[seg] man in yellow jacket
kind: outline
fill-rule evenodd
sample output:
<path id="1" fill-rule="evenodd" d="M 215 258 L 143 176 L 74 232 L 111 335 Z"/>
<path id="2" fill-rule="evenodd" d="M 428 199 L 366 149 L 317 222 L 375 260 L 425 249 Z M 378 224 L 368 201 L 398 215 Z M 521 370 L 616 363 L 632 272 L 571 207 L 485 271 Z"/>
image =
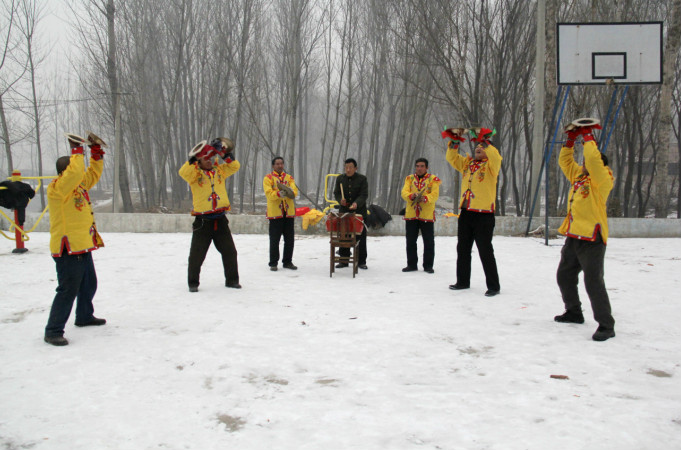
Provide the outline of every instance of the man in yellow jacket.
<path id="1" fill-rule="evenodd" d="M 280 257 L 279 246 L 282 234 L 284 238 L 284 248 L 282 262 L 284 268 L 292 270 L 298 270 L 292 261 L 295 235 L 294 228 L 295 208 L 294 199 L 299 193 L 293 177 L 284 171 L 284 160 L 280 155 L 272 159 L 272 172 L 265 176 L 263 180 L 263 187 L 267 200 L 267 209 L 266 216 L 269 221 L 269 231 L 270 247 L 269 266 L 271 271 L 276 271 Z"/>
<path id="2" fill-rule="evenodd" d="M 566 236 L 557 273 L 557 280 L 565 307 L 565 313 L 555 317 L 555 321 L 563 323 L 584 323 L 578 291 L 578 276 L 580 271 L 584 271 L 584 284 L 591 303 L 594 318 L 599 325 L 592 338 L 597 341 L 603 341 L 615 337 L 614 320 L 604 280 L 604 259 L 608 234 L 606 202 L 614 183 L 614 178 L 606 157 L 599 151 L 592 134 L 592 125 L 570 129 L 567 133 L 568 138 L 559 155 L 559 165 L 572 186 L 569 196 L 567 216 L 558 231 Z M 582 134 L 584 142 L 584 165 L 581 166 L 574 161 L 574 145 L 576 138 Z"/>
<path id="3" fill-rule="evenodd" d="M 407 272 L 418 271 L 417 239 L 420 231 L 424 245 L 423 258 L 423 270 L 430 274 L 435 273 L 433 268 L 435 249 L 434 237 L 435 205 L 439 195 L 439 187 L 442 181 L 436 176 L 428 173 L 428 160 L 424 158 L 418 158 L 415 163 L 415 173 L 406 177 L 401 195 L 406 202 L 405 215 L 407 266 L 401 270 Z"/>
<path id="4" fill-rule="evenodd" d="M 456 135 L 449 141 L 446 159 L 452 167 L 462 174 L 460 213 L 458 222 L 457 267 L 457 282 L 449 287 L 454 290 L 468 289 L 470 286 L 472 245 L 476 244 L 486 278 L 487 290 L 484 294 L 489 297 L 499 294 L 500 284 L 492 241 L 495 224 L 495 209 L 497 180 L 501 166 L 502 158 L 490 139 L 495 132 L 482 127 L 472 140 L 477 143 L 473 157 L 458 154 L 459 143 L 465 141 L 463 137 Z"/>
<path id="5" fill-rule="evenodd" d="M 50 213 L 50 251 L 56 264 L 58 284 L 44 335 L 45 342 L 57 346 L 68 345 L 68 341 L 63 337 L 65 325 L 70 315 L 74 302 L 77 298 L 75 325 L 80 327 L 105 325 L 106 320 L 94 316 L 93 298 L 97 289 L 97 277 L 91 252 L 104 245 L 95 224 L 88 190 L 95 186 L 103 172 L 103 158 L 102 141 L 94 135 L 89 136 L 92 142 L 75 135 L 67 134 L 71 150 L 71 155 L 58 158 L 56 165 L 58 177 L 51 182 L 47 189 L 48 205 Z M 91 156 L 88 169 L 85 168 L 83 144 L 89 144 Z"/>
<path id="6" fill-rule="evenodd" d="M 191 213 L 195 218 L 192 227 L 193 231 L 188 264 L 188 284 L 190 292 L 198 292 L 201 267 L 212 241 L 222 257 L 226 287 L 240 289 L 237 254 L 226 214 L 231 208 L 227 193 L 226 180 L 240 169 L 240 163 L 234 159 L 232 141 L 226 138 L 217 138 L 207 145 L 202 140 L 189 154 L 189 159 L 179 170 L 180 176 L 190 185 L 193 201 L 193 208 Z M 213 158 L 217 154 L 225 161 L 221 164 L 213 163 Z"/>

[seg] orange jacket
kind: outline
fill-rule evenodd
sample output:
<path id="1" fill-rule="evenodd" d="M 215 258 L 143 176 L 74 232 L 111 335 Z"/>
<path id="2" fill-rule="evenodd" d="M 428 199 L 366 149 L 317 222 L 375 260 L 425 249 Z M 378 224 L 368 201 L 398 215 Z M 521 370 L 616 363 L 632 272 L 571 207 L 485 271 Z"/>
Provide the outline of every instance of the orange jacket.
<path id="1" fill-rule="evenodd" d="M 193 208 L 191 214 L 196 215 L 209 214 L 224 211 L 229 211 L 231 208 L 226 189 L 226 179 L 238 171 L 241 164 L 237 161 L 232 161 L 228 163 L 219 164 L 214 164 L 211 170 L 202 170 L 196 162 L 191 164 L 187 162 L 180 168 L 179 173 L 182 178 L 189 184 L 192 194 L 193 200 Z"/>
<path id="2" fill-rule="evenodd" d="M 90 159 L 89 166 L 86 171 L 83 153 L 71 155 L 69 166 L 57 177 L 51 182 L 47 188 L 48 207 L 50 212 L 50 251 L 53 257 L 61 256 L 65 248 L 69 255 L 89 252 L 105 245 L 97 231 L 91 206 L 88 190 L 95 186 L 103 171 L 103 160 Z"/>
<path id="3" fill-rule="evenodd" d="M 458 147 L 450 144 L 446 154 L 447 161 L 458 171 L 462 173 L 461 198 L 459 207 L 470 211 L 481 212 L 494 212 L 495 208 L 497 180 L 501 166 L 502 158 L 495 146 L 489 145 L 485 150 L 487 158 L 478 162 L 469 155 L 463 156 L 458 153 Z"/>
<path id="4" fill-rule="evenodd" d="M 299 191 L 292 176 L 284 172 L 280 175 L 273 171 L 273 172 L 265 176 L 263 180 L 263 187 L 267 200 L 267 210 L 266 215 L 267 219 L 276 219 L 284 217 L 295 217 L 295 208 L 294 199 L 286 197 L 284 193 L 280 191 L 277 185 L 278 182 L 291 188 L 297 197 Z"/>
<path id="5" fill-rule="evenodd" d="M 404 220 L 417 220 L 431 222 L 435 222 L 435 204 L 439 197 L 439 188 L 441 181 L 437 176 L 427 173 L 420 179 L 414 174 L 407 176 L 401 193 L 402 198 L 406 201 L 406 208 Z M 419 192 L 423 193 L 423 200 L 417 205 L 412 205 L 412 195 L 416 196 Z"/>
<path id="6" fill-rule="evenodd" d="M 582 240 L 595 241 L 599 232 L 604 243 L 607 243 L 608 231 L 606 204 L 608 196 L 614 185 L 614 178 L 611 169 L 604 165 L 595 141 L 584 142 L 584 159 L 589 175 L 583 175 L 581 166 L 575 162 L 573 156 L 574 148 L 562 147 L 559 158 L 559 165 L 572 186 L 569 196 L 567 216 L 558 230 L 561 234 Z"/>

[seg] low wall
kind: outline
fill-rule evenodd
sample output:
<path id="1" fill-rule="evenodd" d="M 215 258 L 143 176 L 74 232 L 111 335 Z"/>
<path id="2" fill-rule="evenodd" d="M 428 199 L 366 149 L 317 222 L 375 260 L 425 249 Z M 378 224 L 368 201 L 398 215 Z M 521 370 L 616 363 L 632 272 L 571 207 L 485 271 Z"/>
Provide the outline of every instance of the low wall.
<path id="1" fill-rule="evenodd" d="M 191 232 L 192 217 L 187 214 L 130 214 L 96 213 L 95 218 L 99 232 L 147 232 L 164 233 Z M 609 218 L 610 237 L 637 238 L 674 238 L 681 237 L 681 219 L 630 218 Z M 238 234 L 268 234 L 268 221 L 264 216 L 228 214 L 231 232 Z M 514 236 L 524 235 L 527 225 L 527 217 L 497 216 L 496 221 L 495 235 Z M 439 236 L 455 236 L 457 232 L 457 218 L 439 217 L 435 224 L 435 234 Z M 380 230 L 370 230 L 369 235 L 404 235 L 404 224 L 401 216 L 393 216 L 393 220 Z M 297 219 L 296 224 L 296 233 L 303 235 L 319 235 L 327 233 L 323 221 L 307 230 L 302 230 L 302 220 Z M 40 214 L 28 213 L 25 228 L 31 229 Z M 49 217 L 47 213 L 35 231 L 49 231 Z M 549 227 L 553 233 L 562 223 L 563 218 L 550 218 Z M 531 229 L 533 230 L 544 224 L 544 218 L 533 218 Z M 0 228 L 6 231 L 9 227 L 7 220 L 0 216 Z"/>

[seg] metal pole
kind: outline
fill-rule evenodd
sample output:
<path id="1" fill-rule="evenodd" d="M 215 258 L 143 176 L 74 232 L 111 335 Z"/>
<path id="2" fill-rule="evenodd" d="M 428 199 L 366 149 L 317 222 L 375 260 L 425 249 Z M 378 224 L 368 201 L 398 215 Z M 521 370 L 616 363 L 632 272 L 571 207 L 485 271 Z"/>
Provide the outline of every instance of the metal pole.
<path id="1" fill-rule="evenodd" d="M 113 206 L 113 213 L 117 213 L 120 200 L 121 199 L 119 182 L 120 166 L 121 142 L 121 124 L 120 101 L 120 92 L 115 92 L 115 103 L 114 107 L 115 109 L 114 126 L 115 130 L 114 145 L 114 171 L 113 194 L 112 200 Z"/>
<path id="2" fill-rule="evenodd" d="M 604 145 L 600 152 L 605 153 L 609 143 L 612 132 L 615 128 L 616 122 L 618 116 L 625 97 L 627 93 L 629 86 L 625 86 L 625 88 L 620 98 L 620 100 L 611 125 Z M 605 130 L 602 131 L 605 132 Z"/>
<path id="3" fill-rule="evenodd" d="M 615 98 L 618 91 L 618 86 L 616 86 L 611 97 L 611 98 L 606 116 L 602 126 L 603 128 L 601 131 L 599 138 L 599 142 L 602 140 L 603 136 L 607 129 L 608 124 Z"/>
<path id="4" fill-rule="evenodd" d="M 532 159 L 533 163 L 530 182 L 530 186 L 540 180 L 543 167 L 543 162 L 539 164 L 540 158 L 543 161 L 542 155 L 544 146 L 544 139 L 543 132 L 545 107 L 544 109 L 545 93 L 545 48 L 546 0 L 537 0 L 536 37 L 536 57 L 535 80 L 536 80 L 533 134 Z M 531 218 L 535 212 L 534 206 L 541 183 L 537 183 L 534 198 L 533 204 L 529 213 L 528 229 L 526 233 L 529 233 L 529 229 Z M 535 215 L 539 215 L 538 209 Z"/>
<path id="5" fill-rule="evenodd" d="M 23 227 L 19 222 L 18 210 L 14 208 L 14 223 L 16 224 L 15 231 L 15 249 L 12 250 L 12 253 L 24 253 L 29 250 L 25 248 L 22 235 Z M 22 180 L 21 172 L 17 170 L 12 172 L 11 177 L 9 177 L 10 181 L 15 182 Z"/>
<path id="6" fill-rule="evenodd" d="M 14 223 L 16 224 L 15 231 L 15 249 L 12 250 L 12 253 L 19 254 L 27 252 L 29 250 L 24 246 L 23 235 L 22 237 L 23 226 L 19 222 L 19 216 L 18 210 L 14 209 Z"/>
<path id="7" fill-rule="evenodd" d="M 556 136 L 559 129 L 565 106 L 571 87 L 568 86 L 565 93 L 559 116 L 555 124 L 554 133 L 546 154 L 545 166 L 547 167 L 545 174 L 545 180 L 546 184 L 545 189 L 545 245 L 548 246 L 549 224 L 549 209 L 548 205 L 549 199 L 549 186 L 550 174 L 549 165 L 552 153 L 553 147 L 556 141 Z"/>
<path id="8" fill-rule="evenodd" d="M 544 150 L 542 154 L 540 171 L 538 176 L 536 179 L 536 187 L 533 201 L 531 209 L 528 215 L 528 222 L 525 235 L 527 236 L 529 233 L 532 221 L 533 213 L 535 211 L 536 203 L 538 199 L 541 185 L 541 179 L 544 169 L 545 169 L 546 153 L 549 142 L 547 141 L 543 144 Z M 559 105 L 562 92 L 562 85 L 559 84 L 554 103 L 549 129 L 553 129 L 556 114 Z M 539 210 L 537 210 L 537 215 L 539 215 Z"/>

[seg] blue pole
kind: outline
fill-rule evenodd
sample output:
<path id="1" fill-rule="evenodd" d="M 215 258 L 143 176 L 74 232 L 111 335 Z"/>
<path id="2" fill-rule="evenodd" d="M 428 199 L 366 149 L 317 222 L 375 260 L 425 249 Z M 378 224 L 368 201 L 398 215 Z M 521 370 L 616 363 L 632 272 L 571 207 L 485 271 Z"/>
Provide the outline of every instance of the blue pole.
<path id="1" fill-rule="evenodd" d="M 601 132 L 599 137 L 599 141 L 602 140 L 603 134 L 606 132 L 608 123 L 610 118 L 615 98 L 618 91 L 619 86 L 616 85 L 616 86 L 611 97 L 608 109 L 605 120 L 603 124 L 603 128 Z"/>
<path id="2" fill-rule="evenodd" d="M 607 148 L 609 143 L 612 132 L 615 128 L 616 122 L 618 116 L 625 97 L 627 93 L 629 86 L 625 86 L 625 88 L 622 94 L 611 126 L 606 139 L 605 143 L 600 151 L 605 154 Z M 602 131 L 605 132 L 605 129 Z"/>
<path id="3" fill-rule="evenodd" d="M 528 222 L 525 235 L 527 236 L 529 233 L 532 221 L 533 214 L 538 198 L 538 193 L 544 169 L 545 168 L 546 154 L 549 141 L 547 140 L 544 148 L 544 152 L 542 158 L 540 170 L 538 177 L 534 196 L 531 208 L 529 212 Z M 563 86 L 559 85 L 554 103 L 549 130 L 553 128 L 556 114 L 560 101 Z"/>
<path id="4" fill-rule="evenodd" d="M 549 185 L 550 175 L 549 164 L 553 148 L 556 142 L 556 138 L 563 114 L 566 102 L 568 98 L 571 86 L 568 86 L 565 93 L 558 120 L 556 122 L 552 141 L 550 143 L 546 156 L 545 165 L 547 169 L 545 172 L 545 245 L 548 246 L 549 224 Z"/>

